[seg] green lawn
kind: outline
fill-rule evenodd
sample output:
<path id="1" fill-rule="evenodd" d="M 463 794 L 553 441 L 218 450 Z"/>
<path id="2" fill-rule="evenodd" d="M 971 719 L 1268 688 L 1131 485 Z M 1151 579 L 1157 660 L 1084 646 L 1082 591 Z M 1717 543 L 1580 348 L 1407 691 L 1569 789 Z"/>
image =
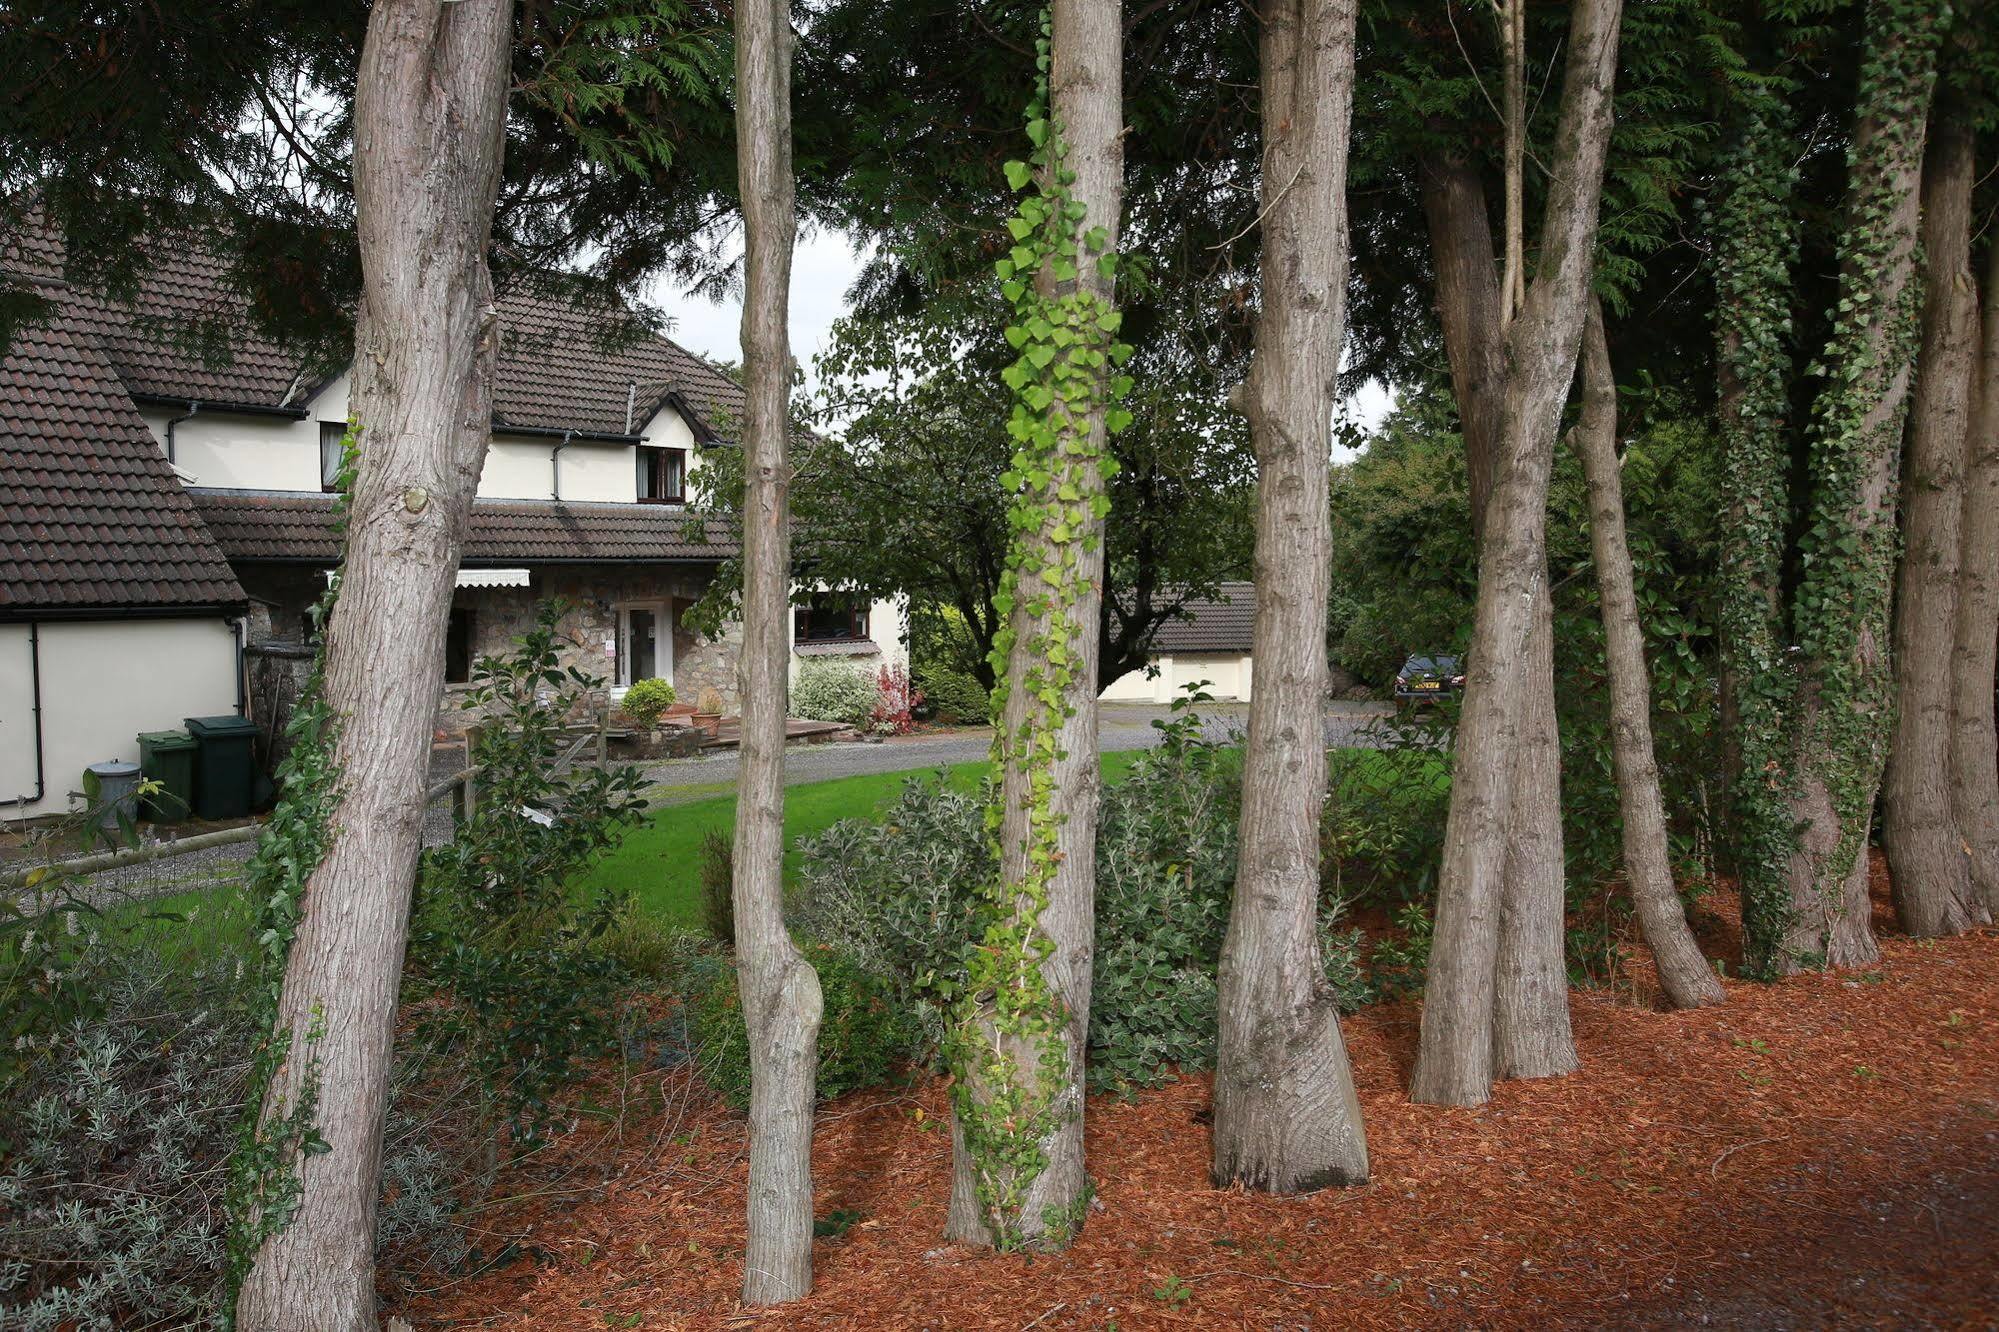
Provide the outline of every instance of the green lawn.
<path id="1" fill-rule="evenodd" d="M 701 928 L 699 878 L 703 838 L 710 829 L 728 836 L 733 828 L 736 800 L 731 794 L 664 807 L 627 836 L 623 844 L 591 868 L 582 881 L 583 888 L 629 888 L 643 911 L 669 927 Z M 798 871 L 797 839 L 821 832 L 842 819 L 867 816 L 898 794 L 906 781 L 932 776 L 934 768 L 903 772 L 863 775 L 787 787 L 785 800 L 786 880 L 793 883 Z M 969 762 L 948 768 L 952 785 L 971 790 L 990 769 L 986 762 Z M 1117 780 L 1137 758 L 1139 751 L 1105 753 L 1101 763 L 1107 780 Z"/>

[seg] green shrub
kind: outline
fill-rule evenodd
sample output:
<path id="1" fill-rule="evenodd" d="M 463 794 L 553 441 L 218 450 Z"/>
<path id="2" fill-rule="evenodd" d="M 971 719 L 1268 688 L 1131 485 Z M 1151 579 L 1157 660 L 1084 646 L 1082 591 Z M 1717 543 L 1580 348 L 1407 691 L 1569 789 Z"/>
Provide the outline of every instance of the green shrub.
<path id="1" fill-rule="evenodd" d="M 1450 791 L 1449 751 L 1433 740 L 1439 720 L 1424 716 L 1377 722 L 1384 748 L 1334 750 L 1328 757 L 1328 800 L 1323 808 L 1320 829 L 1321 883 L 1326 894 L 1343 903 L 1377 905 L 1392 910 L 1401 903 L 1430 897 L 1440 867 Z"/>
<path id="2" fill-rule="evenodd" d="M 831 1100 L 850 1091 L 886 1082 L 922 1054 L 921 1030 L 911 1014 L 896 1002 L 894 986 L 864 969 L 856 960 L 832 946 L 814 945 L 806 953 L 818 974 L 824 1005 L 818 1041 L 817 1095 Z M 748 1108 L 750 1089 L 749 1045 L 733 961 L 717 950 L 703 953 L 692 968 L 687 1003 L 689 1024 L 706 1080 L 728 1103 L 739 1110 Z"/>
<path id="3" fill-rule="evenodd" d="M 729 835 L 710 828 L 704 835 L 700 854 L 701 860 L 699 872 L 703 924 L 710 937 L 721 945 L 732 946 L 734 942 L 733 893 L 733 841 Z"/>
<path id="4" fill-rule="evenodd" d="M 791 710 L 797 717 L 858 727 L 867 723 L 879 699 L 880 689 L 874 670 L 839 663 L 809 662 L 801 670 L 791 696 Z"/>
<path id="5" fill-rule="evenodd" d="M 1098 832 L 1095 953 L 1088 1057 L 1093 1088 L 1156 1083 L 1176 1069 L 1196 1070 L 1211 1064 L 1217 1019 L 1215 969 L 1228 919 L 1236 868 L 1240 770 L 1238 751 L 1201 742 L 1185 722 L 1170 725 L 1166 743 L 1140 758 L 1123 780 L 1104 791 Z M 848 820 L 803 843 L 798 925 L 883 978 L 933 1047 L 969 942 L 981 932 L 975 886 L 997 871 L 984 823 L 984 796 L 956 791 L 939 781 L 911 782 L 876 821 Z M 1343 935 L 1345 951 L 1328 959 L 1329 978 L 1349 997 L 1366 998 L 1353 976 L 1355 942 Z"/>
<path id="6" fill-rule="evenodd" d="M 922 669 L 917 675 L 916 682 L 933 715 L 942 720 L 976 724 L 988 721 L 990 717 L 988 693 L 971 674 L 946 666 L 934 665 Z"/>
<path id="7" fill-rule="evenodd" d="M 405 983 L 407 1010 L 419 1013 L 419 1024 L 463 1049 L 484 1072 L 479 1089 L 492 1128 L 532 1139 L 554 1118 L 553 1096 L 580 1076 L 582 1063 L 614 1046 L 630 980 L 605 940 L 629 909 L 629 898 L 614 894 L 578 895 L 569 887 L 587 866 L 618 843 L 642 807 L 636 768 L 556 767 L 568 738 L 562 722 L 598 683 L 557 663 L 557 607 L 544 605 L 535 626 L 508 655 L 481 659 L 467 700 L 487 713 L 473 756 L 482 769 L 482 799 L 450 844 L 426 850 L 420 863 Z"/>
<path id="8" fill-rule="evenodd" d="M 70 976 L 92 987 L 98 1003 L 66 1027 L 59 1045 L 43 1048 L 17 1070 L 0 1099 L 0 1256 L 0 1304 L 8 1327 L 219 1326 L 224 1244 L 223 1197 L 225 1162 L 234 1140 L 256 1027 L 232 958 L 190 974 L 169 967 L 151 949 L 88 937 L 69 957 Z"/>
<path id="9" fill-rule="evenodd" d="M 673 684 L 658 678 L 647 678 L 636 682 L 628 688 L 619 705 L 621 712 L 635 725 L 643 730 L 651 730 L 676 702 L 676 693 Z"/>

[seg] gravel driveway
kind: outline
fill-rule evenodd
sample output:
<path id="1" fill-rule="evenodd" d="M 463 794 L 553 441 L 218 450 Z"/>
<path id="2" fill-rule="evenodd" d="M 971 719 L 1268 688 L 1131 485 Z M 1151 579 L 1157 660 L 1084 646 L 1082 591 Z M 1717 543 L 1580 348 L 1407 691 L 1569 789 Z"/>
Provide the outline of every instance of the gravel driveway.
<path id="1" fill-rule="evenodd" d="M 786 784 L 794 785 L 856 775 L 915 770 L 988 759 L 991 733 L 982 727 L 944 734 L 915 736 L 876 743 L 827 743 L 791 747 L 786 753 Z M 736 782 L 739 768 L 738 754 L 732 750 L 697 758 L 666 761 L 646 768 L 654 802 L 668 804 L 729 792 Z M 1100 749 L 1106 752 L 1146 749 L 1159 742 L 1160 732 L 1152 723 L 1172 716 L 1169 708 L 1149 704 L 1099 703 Z M 1328 746 L 1368 746 L 1372 741 L 1366 730 L 1375 720 L 1393 714 L 1387 704 L 1341 701 L 1328 704 L 1325 720 Z M 1241 734 L 1247 727 L 1248 705 L 1216 702 L 1201 710 L 1204 734 L 1220 741 Z"/>

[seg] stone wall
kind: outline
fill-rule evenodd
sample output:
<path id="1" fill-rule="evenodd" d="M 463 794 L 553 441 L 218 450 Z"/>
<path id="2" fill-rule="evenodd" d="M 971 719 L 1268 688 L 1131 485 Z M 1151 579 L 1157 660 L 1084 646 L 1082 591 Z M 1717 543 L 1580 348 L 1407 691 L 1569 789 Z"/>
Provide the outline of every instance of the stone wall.
<path id="1" fill-rule="evenodd" d="M 675 686 L 680 699 L 693 704 L 703 689 L 712 687 L 722 696 L 725 711 L 735 712 L 740 705 L 738 674 L 742 637 L 740 623 L 731 622 L 717 639 L 702 637 L 686 626 L 683 616 L 706 591 L 714 572 L 706 566 L 589 565 L 533 567 L 528 587 L 459 588 L 453 593 L 453 608 L 472 611 L 473 657 L 502 654 L 533 626 L 539 603 L 552 596 L 564 605 L 557 650 L 562 664 L 608 684 L 615 678 L 619 606 L 631 602 L 662 602 L 672 623 Z M 325 588 L 324 570 L 291 566 L 242 564 L 236 567 L 240 580 L 254 599 L 252 639 L 303 639 L 304 613 Z M 476 719 L 455 701 L 467 690 L 465 685 L 446 685 L 440 705 L 439 727 L 455 732 Z"/>

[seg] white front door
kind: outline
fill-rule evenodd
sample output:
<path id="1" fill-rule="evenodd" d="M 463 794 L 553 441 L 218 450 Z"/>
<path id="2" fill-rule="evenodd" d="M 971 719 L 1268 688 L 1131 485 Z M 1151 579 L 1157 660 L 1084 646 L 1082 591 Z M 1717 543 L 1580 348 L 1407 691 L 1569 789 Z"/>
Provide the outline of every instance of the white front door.
<path id="1" fill-rule="evenodd" d="M 635 602 L 620 606 L 618 656 L 615 683 L 622 689 L 640 680 L 657 677 L 671 682 L 673 675 L 673 650 L 670 602 Z"/>

